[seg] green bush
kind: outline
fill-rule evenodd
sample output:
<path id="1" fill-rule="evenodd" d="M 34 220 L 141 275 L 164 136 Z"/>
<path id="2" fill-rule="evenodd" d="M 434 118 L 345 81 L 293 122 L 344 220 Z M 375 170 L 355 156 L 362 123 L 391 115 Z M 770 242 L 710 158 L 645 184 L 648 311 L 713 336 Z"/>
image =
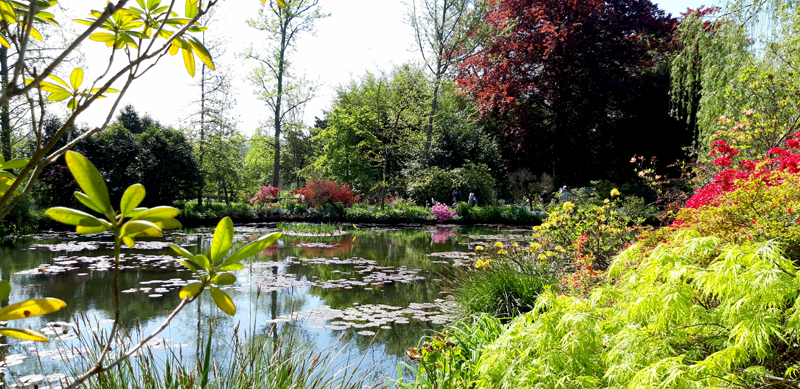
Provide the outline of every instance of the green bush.
<path id="1" fill-rule="evenodd" d="M 468 163 L 463 167 L 450 170 L 445 170 L 435 167 L 419 171 L 415 171 L 409 181 L 407 190 L 411 198 L 418 204 L 430 204 L 431 200 L 441 203 L 451 204 L 453 200 L 453 191 L 458 187 L 461 191 L 461 198 L 466 200 L 473 185 L 477 185 L 480 191 L 479 204 L 489 204 L 492 197 L 495 181 L 489 168 L 485 165 Z"/>

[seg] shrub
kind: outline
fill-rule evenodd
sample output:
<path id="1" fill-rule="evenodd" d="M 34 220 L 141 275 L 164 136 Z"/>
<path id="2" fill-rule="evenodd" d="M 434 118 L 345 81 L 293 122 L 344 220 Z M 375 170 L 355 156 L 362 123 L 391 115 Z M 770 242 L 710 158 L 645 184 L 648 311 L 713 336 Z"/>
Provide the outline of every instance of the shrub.
<path id="1" fill-rule="evenodd" d="M 456 211 L 451 208 L 445 204 L 441 203 L 438 203 L 432 207 L 432 211 L 436 220 L 440 222 L 446 220 L 450 220 L 456 215 Z"/>
<path id="2" fill-rule="evenodd" d="M 473 185 L 477 185 L 481 193 L 480 204 L 488 204 L 495 185 L 495 181 L 489 168 L 483 164 L 473 164 L 469 163 L 463 167 L 450 170 L 445 170 L 435 167 L 415 172 L 410 176 L 407 190 L 412 200 L 419 204 L 429 204 L 431 200 L 441 203 L 449 203 L 453 201 L 453 191 L 460 187 L 462 199 L 466 199 Z"/>
<path id="3" fill-rule="evenodd" d="M 271 203 L 277 201 L 281 190 L 279 188 L 271 186 L 259 186 L 259 190 L 251 200 L 250 198 L 250 204 L 261 203 Z"/>
<path id="4" fill-rule="evenodd" d="M 319 207 L 328 204 L 333 204 L 340 203 L 345 207 L 349 207 L 360 200 L 357 195 L 356 197 L 348 184 L 343 184 L 330 180 L 320 179 L 318 180 L 308 180 L 306 186 L 301 189 L 291 192 L 302 196 L 309 207 Z"/>
<path id="5" fill-rule="evenodd" d="M 776 382 L 785 385 L 798 385 L 795 366 L 800 338 L 800 311 L 795 304 L 800 288 L 797 266 L 783 256 L 776 243 L 723 244 L 719 238 L 703 236 L 696 231 L 684 230 L 669 241 L 649 250 L 642 250 L 639 242 L 624 252 L 608 272 L 615 280 L 594 290 L 589 297 L 559 295 L 554 291 L 546 291 L 539 296 L 534 311 L 516 319 L 502 336 L 486 348 L 476 368 L 481 375 L 481 387 L 509 387 L 522 388 L 579 387 L 609 388 L 628 387 L 764 387 Z"/>

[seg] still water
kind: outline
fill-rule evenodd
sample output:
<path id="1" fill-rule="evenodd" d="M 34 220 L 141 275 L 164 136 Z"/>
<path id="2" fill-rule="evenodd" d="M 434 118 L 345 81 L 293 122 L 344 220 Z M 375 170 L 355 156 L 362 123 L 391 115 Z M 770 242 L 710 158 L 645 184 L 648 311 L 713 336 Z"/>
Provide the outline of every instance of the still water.
<path id="1" fill-rule="evenodd" d="M 230 343 L 233 336 L 274 336 L 293 326 L 322 351 L 330 347 L 344 347 L 340 357 L 394 375 L 406 349 L 417 345 L 422 336 L 433 334 L 448 322 L 453 304 L 443 290 L 444 279 L 454 267 L 472 264 L 472 248 L 477 244 L 497 241 L 524 240 L 529 230 L 496 226 L 471 227 L 410 225 L 390 228 L 361 224 L 336 237 L 306 237 L 285 235 L 270 247 L 243 262 L 247 268 L 237 272 L 237 283 L 223 288 L 234 300 L 238 312 L 230 317 L 216 308 L 208 293 L 180 313 L 152 345 L 155 353 L 177 356 L 190 364 L 200 353 L 212 330 L 212 351 L 221 355 L 230 352 Z M 48 345 L 0 337 L 1 369 L 9 380 L 13 377 L 35 377 L 24 382 L 41 386 L 70 374 L 65 364 L 85 350 L 75 335 L 110 328 L 114 316 L 113 255 L 110 235 L 78 236 L 68 232 L 37 233 L 1 250 L 0 277 L 12 283 L 11 303 L 33 298 L 54 297 L 67 301 L 67 308 L 50 315 L 12 322 L 10 326 L 37 329 L 52 338 Z M 161 239 L 138 243 L 134 249 L 124 248 L 120 274 L 121 322 L 126 329 L 138 328 L 147 335 L 156 328 L 179 302 L 178 291 L 194 274 L 183 270 L 165 243 L 174 241 L 194 253 L 208 253 L 213 229 L 196 229 L 170 233 Z M 275 231 L 274 224 L 236 226 L 233 250 L 258 237 Z"/>

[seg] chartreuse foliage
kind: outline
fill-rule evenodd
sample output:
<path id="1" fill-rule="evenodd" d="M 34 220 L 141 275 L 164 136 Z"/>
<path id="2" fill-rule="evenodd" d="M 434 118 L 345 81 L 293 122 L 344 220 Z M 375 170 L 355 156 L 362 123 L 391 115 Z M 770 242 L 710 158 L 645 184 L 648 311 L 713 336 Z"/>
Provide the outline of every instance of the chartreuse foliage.
<path id="1" fill-rule="evenodd" d="M 640 242 L 621 253 L 609 270 L 609 282 L 597 288 L 587 297 L 564 295 L 549 291 L 539 295 L 535 310 L 514 320 L 506 332 L 485 350 L 476 368 L 483 378 L 478 386 L 488 388 L 658 388 L 757 387 L 768 382 L 796 385 L 800 330 L 800 276 L 797 265 L 785 257 L 775 241 L 724 245 L 717 237 L 708 237 L 690 229 L 677 232 L 669 243 L 663 243 L 651 250 L 643 250 Z"/>
<path id="2" fill-rule="evenodd" d="M 66 307 L 66 303 L 61 300 L 53 298 L 42 298 L 40 299 L 34 299 L 12 304 L 0 309 L 0 321 L 7 321 L 37 316 L 54 312 Z M 45 336 L 36 331 L 29 329 L 2 327 L 0 330 L 0 335 L 8 336 L 21 339 L 42 342 L 50 342 Z M 7 281 L 0 281 L 0 302 L 8 299 L 11 289 L 11 284 Z"/>
<path id="3" fill-rule="evenodd" d="M 180 290 L 180 298 L 191 298 L 200 293 L 206 286 L 210 287 L 212 297 L 216 305 L 224 312 L 230 315 L 235 315 L 236 309 L 230 297 L 217 287 L 209 284 L 222 285 L 232 285 L 236 280 L 236 275 L 229 273 L 219 273 L 225 271 L 234 271 L 244 269 L 244 265 L 240 264 L 241 260 L 256 254 L 266 248 L 283 234 L 277 232 L 262 237 L 241 248 L 226 258 L 232 244 L 233 236 L 233 221 L 228 217 L 224 217 L 217 226 L 213 238 L 209 256 L 201 254 L 192 254 L 184 248 L 173 244 L 168 244 L 172 249 L 191 262 L 180 261 L 181 264 L 200 276 L 200 282 L 188 284 Z"/>
<path id="4" fill-rule="evenodd" d="M 0 45 L 10 49 L 11 45 L 8 39 L 9 30 L 8 26 L 19 24 L 22 29 L 27 28 L 27 19 L 29 12 L 29 5 L 18 1 L 0 0 L 0 18 L 6 28 L 0 29 Z M 53 14 L 45 11 L 57 4 L 57 0 L 48 0 L 44 1 L 40 0 L 36 2 L 38 12 L 34 16 L 34 20 L 39 23 L 49 23 L 57 26 L 58 24 L 55 20 Z M 42 41 L 42 35 L 34 26 L 30 26 L 31 30 L 30 36 L 38 40 Z"/>

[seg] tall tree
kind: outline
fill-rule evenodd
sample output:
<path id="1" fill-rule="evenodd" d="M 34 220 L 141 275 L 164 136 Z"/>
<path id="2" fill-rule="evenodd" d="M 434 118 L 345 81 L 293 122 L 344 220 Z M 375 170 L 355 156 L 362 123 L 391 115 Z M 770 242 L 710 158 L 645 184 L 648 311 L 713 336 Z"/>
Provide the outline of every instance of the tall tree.
<path id="1" fill-rule="evenodd" d="M 667 72 L 668 56 L 675 21 L 648 0 L 598 0 L 576 1 L 546 0 L 507 0 L 499 3 L 484 20 L 499 29 L 510 29 L 507 34 L 492 37 L 480 53 L 469 58 L 463 64 L 457 84 L 475 98 L 488 126 L 505 147 L 508 156 L 516 159 L 514 168 L 529 167 L 536 174 L 546 173 L 578 183 L 599 178 L 620 178 L 631 174 L 627 162 L 635 153 L 672 157 L 688 144 L 685 128 L 669 117 L 669 81 Z"/>
<path id="2" fill-rule="evenodd" d="M 286 0 L 285 7 L 269 2 L 259 12 L 258 17 L 247 21 L 248 25 L 259 30 L 268 32 L 269 47 L 266 54 L 260 55 L 251 47 L 245 54 L 245 58 L 258 60 L 258 65 L 250 75 L 250 79 L 257 89 L 256 94 L 273 111 L 274 143 L 273 186 L 280 186 L 280 160 L 282 127 L 286 115 L 302 106 L 313 97 L 313 86 L 302 79 L 294 77 L 290 72 L 289 54 L 294 50 L 296 41 L 301 34 L 306 33 L 314 34 L 314 21 L 328 16 L 318 6 L 318 0 Z M 287 95 L 293 95 L 297 97 L 288 100 Z"/>
<path id="3" fill-rule="evenodd" d="M 482 0 L 411 0 L 409 6 L 408 23 L 414 30 L 415 41 L 422 56 L 426 67 L 433 76 L 433 87 L 426 131 L 426 139 L 423 154 L 423 163 L 428 164 L 433 135 L 433 131 L 442 83 L 446 75 L 450 74 L 453 66 L 473 54 L 482 41 L 481 37 L 485 32 L 480 30 L 488 25 L 483 23 L 484 17 L 489 8 L 489 2 Z"/>

